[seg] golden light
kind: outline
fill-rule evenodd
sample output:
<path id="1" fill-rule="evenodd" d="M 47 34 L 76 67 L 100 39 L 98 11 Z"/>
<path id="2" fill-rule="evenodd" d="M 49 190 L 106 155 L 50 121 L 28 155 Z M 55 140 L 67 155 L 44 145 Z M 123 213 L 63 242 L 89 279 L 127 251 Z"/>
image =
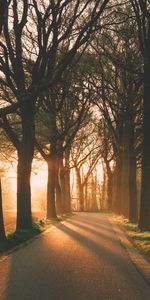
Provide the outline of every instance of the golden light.
<path id="1" fill-rule="evenodd" d="M 31 185 L 35 188 L 36 186 L 39 187 L 45 186 L 45 184 L 47 181 L 47 166 L 45 162 L 39 162 L 33 161 L 33 171 L 31 175 Z M 16 177 L 17 179 L 16 167 L 14 166 L 10 166 L 7 172 L 7 176 L 11 179 L 12 183 L 12 187 L 15 192 L 16 189 Z"/>
<path id="2" fill-rule="evenodd" d="M 41 161 L 34 160 L 32 166 L 31 183 L 32 205 L 32 210 L 36 211 L 37 210 L 41 210 L 45 209 L 46 198 L 47 182 L 47 166 L 46 162 L 39 160 Z M 17 165 L 15 159 L 14 161 L 10 166 L 10 164 L 6 166 L 6 169 L 4 177 L 2 179 L 3 194 L 3 198 L 4 206 L 6 210 L 16 210 L 16 204 L 17 182 Z"/>
<path id="3" fill-rule="evenodd" d="M 42 165 L 41 162 L 39 166 L 37 165 L 36 164 L 37 171 L 33 172 L 31 176 L 31 186 L 35 188 L 37 187 L 41 188 L 44 187 L 47 181 L 47 167 L 45 163 L 43 161 Z"/>

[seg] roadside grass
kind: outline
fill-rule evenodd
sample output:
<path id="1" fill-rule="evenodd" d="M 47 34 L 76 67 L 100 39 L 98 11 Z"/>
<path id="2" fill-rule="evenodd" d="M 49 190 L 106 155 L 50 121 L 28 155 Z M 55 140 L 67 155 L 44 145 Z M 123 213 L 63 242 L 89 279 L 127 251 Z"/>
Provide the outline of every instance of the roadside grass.
<path id="1" fill-rule="evenodd" d="M 19 230 L 15 232 L 8 233 L 6 236 L 6 241 L 0 243 L 0 254 L 4 254 L 3 253 L 11 250 L 17 246 L 23 243 L 37 235 L 41 233 L 42 231 L 39 226 L 34 226 L 35 224 L 34 225 L 33 223 L 33 228 L 29 230 Z"/>
<path id="2" fill-rule="evenodd" d="M 139 229 L 137 223 L 133 223 L 131 222 L 127 219 L 122 216 L 120 216 L 112 214 L 112 218 L 114 222 L 121 226 L 125 231 L 128 237 L 133 241 L 134 245 L 138 247 L 139 249 L 143 251 L 150 256 L 150 231 L 144 231 Z"/>
<path id="3" fill-rule="evenodd" d="M 54 218 L 48 219 L 44 218 L 40 219 L 33 223 L 33 228 L 29 230 L 20 230 L 13 232 L 8 232 L 6 233 L 6 237 L 7 237 L 5 241 L 0 243 L 0 256 L 9 251 L 26 242 L 32 238 L 40 234 L 51 226 L 63 221 L 70 217 L 74 215 L 73 213 L 68 213 L 57 217 L 58 218 Z"/>

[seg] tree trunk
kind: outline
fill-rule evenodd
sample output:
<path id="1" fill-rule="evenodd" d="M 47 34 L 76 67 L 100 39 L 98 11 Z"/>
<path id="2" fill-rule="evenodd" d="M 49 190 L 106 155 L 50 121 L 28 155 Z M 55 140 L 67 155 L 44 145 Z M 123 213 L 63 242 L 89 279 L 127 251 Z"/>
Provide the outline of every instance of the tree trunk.
<path id="1" fill-rule="evenodd" d="M 138 219 L 138 210 L 137 195 L 137 191 L 136 174 L 136 156 L 134 146 L 134 123 L 133 126 L 130 127 L 130 135 L 129 152 L 129 190 L 129 200 L 130 198 L 129 207 L 129 219 L 134 222 L 136 222 Z"/>
<path id="2" fill-rule="evenodd" d="M 102 195 L 101 208 L 100 209 L 105 211 L 106 209 L 106 205 L 107 201 L 106 196 L 106 171 L 104 166 L 104 162 L 103 164 L 103 176 L 102 191 Z"/>
<path id="3" fill-rule="evenodd" d="M 127 122 L 128 122 L 127 120 L 123 130 L 123 134 L 122 157 L 122 163 L 121 182 L 121 212 L 125 217 L 129 218 L 129 130 Z"/>
<path id="4" fill-rule="evenodd" d="M 55 174 L 56 176 L 55 167 L 55 160 L 53 159 L 49 159 L 47 162 L 48 168 L 48 172 L 47 189 L 47 218 L 57 218 L 56 212 L 55 199 Z"/>
<path id="5" fill-rule="evenodd" d="M 28 229 L 32 228 L 32 224 L 31 205 L 31 184 L 30 186 L 31 171 L 32 159 L 27 156 L 24 148 L 23 150 L 18 152 L 18 157 L 17 176 L 17 230 L 21 230 Z"/>
<path id="6" fill-rule="evenodd" d="M 84 190 L 85 200 L 85 211 L 89 211 L 89 207 L 88 198 L 88 183 L 87 180 L 84 186 Z"/>
<path id="7" fill-rule="evenodd" d="M 121 152 L 123 150 L 118 151 L 118 157 L 116 159 L 116 164 L 114 172 L 113 181 L 113 201 L 112 206 L 113 212 L 118 214 L 121 213 L 121 177 L 122 167 Z"/>
<path id="8" fill-rule="evenodd" d="M 57 133 L 56 118 L 56 114 L 53 112 L 49 112 L 49 116 L 50 118 L 49 123 L 49 127 L 50 147 L 50 151 L 48 156 L 47 157 L 48 172 L 47 191 L 47 218 L 57 218 L 56 211 L 56 169 L 57 149 Z"/>
<path id="9" fill-rule="evenodd" d="M 141 199 L 140 212 L 139 227 L 142 229 L 146 230 L 150 230 L 150 57 L 148 57 L 146 62 L 146 60 L 145 59 L 144 70 L 144 116 L 143 123 L 144 121 L 143 128 L 143 144 L 142 163 L 142 173 L 141 194 Z"/>
<path id="10" fill-rule="evenodd" d="M 56 208 L 57 214 L 61 215 L 62 213 L 63 215 L 62 200 L 62 190 L 60 185 L 59 174 L 59 162 L 57 159 L 56 166 L 55 178 L 56 194 Z"/>
<path id="11" fill-rule="evenodd" d="M 62 194 L 62 207 L 63 213 L 66 213 L 67 210 L 66 205 L 66 178 L 65 180 L 66 171 L 64 166 L 63 159 L 61 159 L 60 164 L 60 183 Z"/>
<path id="12" fill-rule="evenodd" d="M 91 173 L 92 181 L 92 192 L 91 207 L 91 211 L 96 212 L 98 211 L 97 199 L 96 195 L 97 187 L 97 182 L 96 169 L 95 171 L 95 177 L 92 172 L 92 175 Z"/>
<path id="13" fill-rule="evenodd" d="M 83 186 L 81 180 L 80 170 L 76 167 L 75 170 L 76 170 L 77 182 L 77 187 L 79 198 L 80 211 L 83 212 L 84 210 L 84 199 Z"/>
<path id="14" fill-rule="evenodd" d="M 82 184 L 80 184 L 78 185 L 79 191 L 79 196 L 80 210 L 82 213 L 84 210 L 84 197 L 83 188 Z"/>
<path id="15" fill-rule="evenodd" d="M 107 188 L 108 200 L 107 198 L 108 206 L 108 210 L 110 211 L 112 208 L 112 183 L 113 185 L 112 180 L 112 172 L 109 174 L 107 174 L 108 178 L 107 183 Z"/>
<path id="16" fill-rule="evenodd" d="M 111 210 L 112 208 L 112 187 L 113 183 L 112 182 L 113 178 L 112 177 L 112 173 L 109 163 L 109 162 L 106 158 L 105 162 L 107 174 L 107 206 L 108 210 Z"/>
<path id="17" fill-rule="evenodd" d="M 22 105 L 21 109 L 22 127 L 22 141 L 20 147 L 19 145 L 18 154 L 17 179 L 17 225 L 16 229 L 18 230 L 31 229 L 32 227 L 31 203 L 31 183 L 30 185 L 31 173 L 32 163 L 34 152 L 35 129 L 34 126 L 34 103 L 32 102 L 27 105 Z"/>
<path id="18" fill-rule="evenodd" d="M 69 213 L 71 212 L 71 199 L 70 184 L 70 167 L 69 163 L 70 153 L 70 149 L 67 149 L 65 153 L 65 167 L 66 171 L 65 174 L 65 178 L 66 194 L 66 212 Z"/>
<path id="19" fill-rule="evenodd" d="M 2 242 L 6 240 L 5 232 L 4 223 L 3 216 L 2 201 L 2 193 L 1 182 L 1 178 L 0 181 L 0 242 Z"/>

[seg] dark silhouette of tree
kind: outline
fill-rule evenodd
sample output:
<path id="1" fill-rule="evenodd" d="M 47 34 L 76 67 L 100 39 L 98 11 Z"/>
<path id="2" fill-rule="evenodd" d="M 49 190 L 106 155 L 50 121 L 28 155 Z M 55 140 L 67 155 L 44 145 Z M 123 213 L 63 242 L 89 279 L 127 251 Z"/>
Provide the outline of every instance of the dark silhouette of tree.
<path id="1" fill-rule="evenodd" d="M 142 161 L 142 175 L 141 196 L 141 200 L 140 215 L 139 226 L 141 229 L 150 230 L 150 172 L 150 138 L 149 134 L 150 122 L 150 5 L 149 1 L 137 0 L 130 0 L 135 16 L 137 25 L 139 41 L 139 46 L 141 53 L 143 57 L 143 69 L 144 73 L 143 78 L 144 93 L 143 114 L 143 138 Z"/>
<path id="2" fill-rule="evenodd" d="M 7 0 L 1 0 L 0 3 L 0 35 L 1 33 L 3 28 L 5 17 L 6 10 L 7 4 L 8 6 L 10 1 L 7 2 Z"/>
<path id="3" fill-rule="evenodd" d="M 75 170 L 77 182 L 77 186 L 79 202 L 79 210 L 82 211 L 88 210 L 93 204 L 93 208 L 94 208 L 96 201 L 96 197 L 94 200 L 94 194 L 93 197 L 89 203 L 87 195 L 88 193 L 88 189 L 87 185 L 90 178 L 93 180 L 92 172 L 94 171 L 97 164 L 100 159 L 101 155 L 101 147 L 97 138 L 96 139 L 97 134 L 96 130 L 97 126 L 93 124 L 91 120 L 91 115 L 87 125 L 88 126 L 83 126 L 85 127 L 80 129 L 72 145 L 71 152 L 71 165 Z M 86 164 L 86 170 L 83 169 Z"/>
<path id="4" fill-rule="evenodd" d="M 3 216 L 2 199 L 2 192 L 1 181 L 1 177 L 0 180 L 0 242 L 6 241 L 5 240 L 6 238 L 4 226 Z M 1 0 L 0 3 L 0 36 L 1 34 L 4 22 L 5 14 L 6 7 L 7 3 L 6 0 Z"/>
<path id="5" fill-rule="evenodd" d="M 3 214 L 2 201 L 2 191 L 1 182 L 1 178 L 0 181 L 0 242 L 2 242 L 6 240 L 6 238 L 4 226 Z"/>
<path id="6" fill-rule="evenodd" d="M 86 91 L 84 85 L 85 76 L 79 72 L 71 69 L 66 75 L 65 73 L 60 84 L 56 86 L 53 90 L 49 90 L 49 94 L 45 95 L 38 113 L 37 120 L 41 116 L 41 120 L 40 124 L 44 124 L 45 139 L 42 138 L 43 134 L 41 130 L 41 126 L 38 126 L 39 128 L 36 135 L 36 147 L 44 159 L 47 163 L 48 169 L 47 196 L 47 217 L 56 217 L 56 207 L 57 209 L 57 213 L 64 213 L 69 212 L 71 208 L 70 201 L 71 201 L 70 196 L 70 150 L 75 137 L 78 131 L 84 124 L 90 107 L 89 102 L 89 92 Z"/>
<path id="7" fill-rule="evenodd" d="M 101 147 L 101 157 L 103 164 L 104 173 L 107 173 L 103 176 L 107 177 L 106 184 L 106 192 L 107 196 L 106 199 L 103 199 L 103 202 L 106 202 L 105 206 L 107 209 L 107 210 L 111 211 L 113 207 L 113 170 L 110 164 L 114 162 L 114 153 L 112 143 L 112 138 L 111 133 L 108 126 L 107 127 L 107 123 L 101 115 L 101 120 L 100 118 L 98 129 L 99 127 L 99 132 Z"/>
<path id="8" fill-rule="evenodd" d="M 108 0 L 100 1 L 91 1 L 87 0 L 82 3 L 79 1 L 40 1 L 30 1 L 26 0 L 18 1 L 14 0 L 6 3 L 5 16 L 3 20 L 3 34 L 0 43 L 0 50 L 1 54 L 0 61 L 1 79 L 0 78 L 1 90 L 6 100 L 5 104 L 7 107 L 0 109 L 1 120 L 1 125 L 7 134 L 17 151 L 18 157 L 17 180 L 17 229 L 27 229 L 32 227 L 31 208 L 31 192 L 30 185 L 31 169 L 34 152 L 35 132 L 35 108 L 36 102 L 41 92 L 54 85 L 59 81 L 64 71 L 72 61 L 76 54 L 79 48 L 83 48 L 93 33 L 98 29 L 96 25 L 102 15 L 105 8 L 109 1 Z M 16 111 L 20 119 L 20 132 L 19 137 L 9 121 L 7 114 Z M 61 55 L 62 44 L 65 50 Z"/>

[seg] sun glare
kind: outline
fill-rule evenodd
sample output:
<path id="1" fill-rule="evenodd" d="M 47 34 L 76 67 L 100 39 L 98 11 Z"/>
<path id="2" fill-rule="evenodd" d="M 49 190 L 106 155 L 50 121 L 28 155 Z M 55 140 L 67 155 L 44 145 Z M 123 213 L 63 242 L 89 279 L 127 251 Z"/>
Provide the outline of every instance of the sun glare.
<path id="1" fill-rule="evenodd" d="M 33 185 L 35 187 L 40 187 L 44 186 L 47 180 L 47 168 L 46 163 L 42 162 L 33 162 L 33 170 L 31 176 L 31 185 Z M 8 170 L 7 175 L 11 180 L 12 182 L 12 186 L 15 191 L 16 185 L 16 181 L 17 175 L 16 170 L 16 166 L 10 166 Z"/>
<path id="2" fill-rule="evenodd" d="M 31 178 L 31 184 L 33 187 L 37 187 L 35 186 L 42 188 L 44 185 L 45 187 L 45 185 L 47 181 L 47 170 L 44 164 L 43 163 L 42 169 L 37 170 L 37 172 L 32 173 Z"/>

